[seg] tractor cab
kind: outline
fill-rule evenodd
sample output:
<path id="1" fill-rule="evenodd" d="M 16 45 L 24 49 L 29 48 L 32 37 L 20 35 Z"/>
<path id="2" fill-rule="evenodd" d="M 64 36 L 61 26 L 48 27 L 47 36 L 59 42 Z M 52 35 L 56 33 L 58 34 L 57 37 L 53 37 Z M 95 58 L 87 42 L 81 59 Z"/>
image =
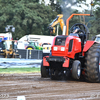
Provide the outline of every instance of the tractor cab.
<path id="1" fill-rule="evenodd" d="M 73 59 L 76 57 L 76 54 L 78 55 L 78 54 L 82 56 L 82 53 L 84 46 L 85 43 L 87 38 L 86 37 L 89 32 L 89 31 L 84 24 L 76 23 L 78 24 L 75 24 L 72 26 L 70 30 L 70 34 L 66 36 L 64 35 L 60 35 L 55 37 L 52 44 L 52 50 L 51 48 L 52 54 L 51 52 L 52 56 L 62 56 L 69 57 Z M 76 27 L 80 28 L 79 29 L 75 34 L 74 32 Z M 77 57 L 77 59 L 78 58 L 80 57 Z"/>
<path id="2" fill-rule="evenodd" d="M 54 38 L 54 43 L 53 41 L 51 52 L 52 52 L 52 56 L 60 56 L 61 57 L 62 56 L 67 57 L 74 58 L 74 57 L 76 53 L 80 53 L 81 51 L 81 41 L 79 37 L 75 36 L 66 36 L 60 35 L 62 36 L 58 36 Z"/>

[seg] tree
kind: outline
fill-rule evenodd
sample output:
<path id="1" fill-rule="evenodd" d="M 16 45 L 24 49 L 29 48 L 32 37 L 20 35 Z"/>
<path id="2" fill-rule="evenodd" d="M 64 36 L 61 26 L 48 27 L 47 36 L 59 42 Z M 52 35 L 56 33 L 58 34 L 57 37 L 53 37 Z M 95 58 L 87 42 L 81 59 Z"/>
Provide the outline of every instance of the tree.
<path id="1" fill-rule="evenodd" d="M 96 35 L 99 34 L 100 30 L 100 13 L 99 15 L 100 7 L 100 1 L 98 0 L 94 0 L 93 10 L 95 11 L 93 11 L 94 17 L 95 18 L 91 19 L 90 23 L 91 23 L 90 31 L 91 35 L 90 33 L 90 38 L 91 38 Z"/>
<path id="2" fill-rule="evenodd" d="M 54 2 L 56 1 L 54 0 L 50 0 L 50 5 L 53 11 L 57 12 L 57 14 L 61 14 L 62 10 L 61 12 L 61 6 L 59 1 Z"/>
<path id="3" fill-rule="evenodd" d="M 52 20 L 57 15 L 56 11 L 53 11 L 51 7 L 52 6 L 44 6 L 46 5 L 42 3 L 41 5 L 39 2 L 39 0 L 27 0 L 29 1 L 25 0 L 1 0 L 0 3 L 0 25 L 1 29 L 0 32 L 4 32 L 4 28 L 8 25 L 13 25 L 16 29 L 14 34 L 13 32 L 13 38 L 15 39 L 17 37 L 21 38 L 22 36 L 30 34 L 37 34 L 37 35 L 39 34 L 44 35 L 42 34 L 50 35 L 50 34 L 47 28 L 49 24 Z"/>
<path id="4" fill-rule="evenodd" d="M 91 19 L 91 26 L 90 30 L 91 34 L 91 37 L 96 35 L 99 34 L 100 30 L 100 17 L 99 13 L 100 9 L 99 6 L 95 12 L 95 17 L 92 21 Z"/>

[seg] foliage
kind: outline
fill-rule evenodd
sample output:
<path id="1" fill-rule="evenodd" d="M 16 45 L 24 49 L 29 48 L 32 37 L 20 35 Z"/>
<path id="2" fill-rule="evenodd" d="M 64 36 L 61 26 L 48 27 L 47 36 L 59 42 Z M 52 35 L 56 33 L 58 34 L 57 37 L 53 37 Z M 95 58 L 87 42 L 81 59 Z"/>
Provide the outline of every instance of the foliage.
<path id="1" fill-rule="evenodd" d="M 38 34 L 36 35 L 40 34 L 42 35 L 44 34 L 49 35 L 49 33 L 47 28 L 48 24 L 52 21 L 50 20 L 53 19 L 56 15 L 57 13 L 56 12 L 52 10 L 50 6 L 46 6 L 43 4 L 38 3 L 37 0 L 27 0 L 29 1 L 23 0 L 1 0 L 0 3 L 1 4 L 0 7 L 1 8 L 0 13 L 0 24 L 1 22 L 0 26 L 1 28 L 0 32 L 4 32 L 4 28 L 8 25 L 13 25 L 16 29 L 15 28 L 15 33 L 13 33 L 13 38 L 15 39 L 17 37 L 19 38 L 27 34 Z"/>
<path id="2" fill-rule="evenodd" d="M 99 13 L 100 9 L 99 7 L 98 7 L 94 14 L 95 14 L 95 18 L 92 20 L 91 21 L 91 26 L 90 30 L 91 34 L 91 37 L 96 35 L 99 34 L 100 34 L 100 13 L 99 15 L 100 11 Z"/>
<path id="3" fill-rule="evenodd" d="M 5 30 L 4 30 L 7 25 L 13 25 L 15 28 L 15 32 L 13 34 L 13 39 L 20 38 L 25 35 L 29 34 L 46 35 L 50 35 L 50 33 L 48 29 L 47 30 L 48 25 L 52 22 L 52 20 L 56 18 L 56 15 L 61 14 L 65 15 L 64 16 L 64 21 L 66 25 L 66 19 L 73 13 L 83 13 L 83 12 L 79 12 L 78 10 L 74 9 L 71 8 L 74 6 L 78 6 L 78 2 L 80 4 L 84 3 L 87 7 L 88 6 L 85 2 L 87 1 L 85 0 L 56 0 L 57 1 L 55 4 L 54 0 L 50 0 L 50 4 L 46 5 L 45 4 L 45 0 L 42 0 L 41 4 L 40 2 L 39 4 L 39 0 L 0 0 L 0 33 L 5 32 Z M 93 11 L 94 9 L 94 17 L 85 17 L 85 20 L 83 20 L 83 17 L 75 16 L 70 20 L 70 28 L 73 24 L 78 23 L 84 23 L 89 26 L 90 30 L 90 32 L 94 35 L 99 34 L 100 27 L 99 26 L 100 19 L 99 10 L 100 10 L 99 6 L 96 9 L 96 5 L 99 5 L 100 5 L 100 1 L 98 0 L 94 0 Z M 59 33 L 62 34 L 60 27 L 59 29 Z M 84 10 L 84 14 L 85 13 L 91 13 L 89 12 L 88 12 Z"/>

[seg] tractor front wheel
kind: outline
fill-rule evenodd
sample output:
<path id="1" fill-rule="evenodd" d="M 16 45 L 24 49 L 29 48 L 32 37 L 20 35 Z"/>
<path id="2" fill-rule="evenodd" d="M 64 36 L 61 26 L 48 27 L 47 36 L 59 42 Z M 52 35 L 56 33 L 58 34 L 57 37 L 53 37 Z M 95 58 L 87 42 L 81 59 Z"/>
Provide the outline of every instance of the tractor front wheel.
<path id="1" fill-rule="evenodd" d="M 49 68 L 46 68 L 46 66 L 43 66 L 43 62 L 42 60 L 41 67 L 41 77 L 44 78 L 49 77 Z"/>
<path id="2" fill-rule="evenodd" d="M 81 75 L 81 62 L 77 60 L 75 60 L 74 62 L 73 60 L 72 69 L 72 77 L 75 79 L 79 79 Z"/>

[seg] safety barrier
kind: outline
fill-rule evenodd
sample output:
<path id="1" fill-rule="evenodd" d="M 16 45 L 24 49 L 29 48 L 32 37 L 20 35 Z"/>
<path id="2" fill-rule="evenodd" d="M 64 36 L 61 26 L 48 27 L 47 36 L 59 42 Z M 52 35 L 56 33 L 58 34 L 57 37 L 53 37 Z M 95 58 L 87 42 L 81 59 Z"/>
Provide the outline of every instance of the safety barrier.
<path id="1" fill-rule="evenodd" d="M 19 54 L 19 58 L 28 59 L 42 59 L 43 57 L 43 51 L 41 50 L 33 50 L 21 49 L 17 49 L 15 50 L 16 54 Z"/>

